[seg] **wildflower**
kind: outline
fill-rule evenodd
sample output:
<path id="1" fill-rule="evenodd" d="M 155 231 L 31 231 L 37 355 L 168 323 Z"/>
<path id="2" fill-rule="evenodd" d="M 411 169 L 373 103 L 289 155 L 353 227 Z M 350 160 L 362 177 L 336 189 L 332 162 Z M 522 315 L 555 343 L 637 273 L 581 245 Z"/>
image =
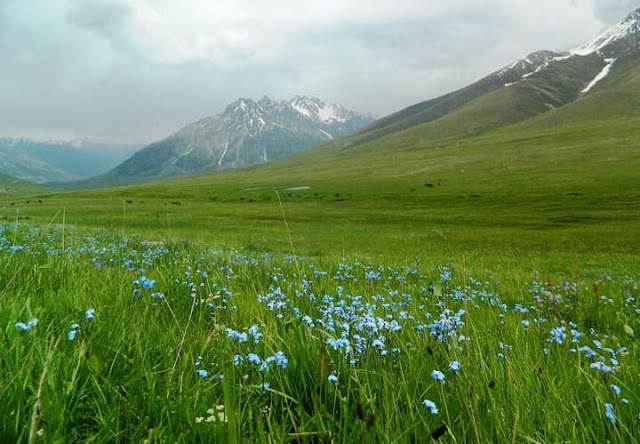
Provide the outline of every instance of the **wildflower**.
<path id="1" fill-rule="evenodd" d="M 26 324 L 22 322 L 17 322 L 19 323 L 14 324 L 14 327 L 24 332 L 36 327 L 38 325 L 39 321 L 37 318 L 33 318 L 26 323 Z"/>
<path id="2" fill-rule="evenodd" d="M 92 308 L 91 308 L 85 311 L 85 319 L 88 321 L 93 321 L 95 317 L 95 312 L 96 310 Z"/>
<path id="3" fill-rule="evenodd" d="M 233 357 L 234 365 L 237 366 L 241 365 L 244 361 L 244 357 L 240 355 L 236 355 Z"/>
<path id="4" fill-rule="evenodd" d="M 437 370 L 433 370 L 431 373 L 431 378 L 443 384 L 445 383 L 445 375 L 441 372 Z"/>
<path id="5" fill-rule="evenodd" d="M 255 345 L 256 344 L 258 344 L 263 337 L 264 336 L 260 331 L 259 333 L 258 326 L 254 325 L 248 329 L 248 334 L 253 337 Z"/>
<path id="6" fill-rule="evenodd" d="M 597 370 L 604 374 L 610 374 L 615 373 L 616 369 L 613 367 L 608 366 L 602 362 L 598 361 L 599 362 L 595 362 L 590 365 L 590 368 L 593 369 Z"/>
<path id="7" fill-rule="evenodd" d="M 525 319 L 526 320 L 522 320 L 521 323 L 525 328 L 529 328 L 530 324 L 530 321 Z"/>
<path id="8" fill-rule="evenodd" d="M 612 425 L 616 425 L 616 418 L 614 413 L 612 404 L 606 402 L 605 407 L 605 414 L 606 418 L 610 421 Z"/>
<path id="9" fill-rule="evenodd" d="M 148 289 L 150 289 L 154 287 L 155 285 L 155 280 L 148 279 L 146 276 L 142 276 L 142 277 L 140 280 L 140 282 L 143 288 Z"/>
<path id="10" fill-rule="evenodd" d="M 448 370 L 452 372 L 457 373 L 460 369 L 461 368 L 461 364 L 457 361 L 454 361 L 449 364 Z"/>
<path id="11" fill-rule="evenodd" d="M 198 356 L 194 364 L 196 368 L 200 366 L 202 364 L 203 358 L 202 356 Z"/>
<path id="12" fill-rule="evenodd" d="M 270 388 L 270 384 L 267 382 L 263 382 L 265 383 L 260 384 L 260 386 L 264 392 Z"/>
<path id="13" fill-rule="evenodd" d="M 422 405 L 429 410 L 432 415 L 437 415 L 438 413 L 438 409 L 436 405 L 433 401 L 426 399 L 422 402 Z"/>
<path id="14" fill-rule="evenodd" d="M 611 390 L 616 396 L 620 396 L 621 394 L 621 389 L 617 386 L 618 385 L 612 384 L 609 386 Z"/>
<path id="15" fill-rule="evenodd" d="M 248 362 L 255 365 L 260 365 L 262 362 L 261 358 L 257 355 L 254 353 L 249 353 L 246 358 L 247 362 Z"/>
<path id="16" fill-rule="evenodd" d="M 274 356 L 276 365 L 282 370 L 285 370 L 288 364 L 288 359 L 282 351 L 278 351 Z"/>
<path id="17" fill-rule="evenodd" d="M 24 332 L 28 331 L 29 330 L 29 326 L 26 324 L 22 322 L 19 322 L 15 324 L 14 327 Z"/>
<path id="18" fill-rule="evenodd" d="M 203 379 L 209 378 L 208 377 L 208 371 L 203 369 L 198 369 L 200 370 L 196 370 L 196 372 L 197 376 Z"/>
<path id="19" fill-rule="evenodd" d="M 594 351 L 589 347 L 585 345 L 585 346 L 580 347 L 578 350 L 581 354 L 584 354 L 587 358 L 592 359 L 596 357 L 597 355 L 595 351 Z"/>
<path id="20" fill-rule="evenodd" d="M 77 330 L 70 330 L 67 334 L 67 339 L 70 341 L 74 341 L 77 335 Z"/>
<path id="21" fill-rule="evenodd" d="M 248 340 L 248 334 L 244 332 L 241 333 L 229 328 L 227 328 L 227 335 L 228 337 L 241 343 L 247 342 Z"/>
<path id="22" fill-rule="evenodd" d="M 338 377 L 333 373 L 329 375 L 327 379 L 329 383 L 333 384 L 337 384 L 338 380 Z"/>
<path id="23" fill-rule="evenodd" d="M 564 327 L 555 327 L 557 328 L 553 328 L 550 332 L 551 338 L 547 339 L 548 342 L 554 343 L 558 345 L 563 345 L 567 337 L 566 328 Z"/>

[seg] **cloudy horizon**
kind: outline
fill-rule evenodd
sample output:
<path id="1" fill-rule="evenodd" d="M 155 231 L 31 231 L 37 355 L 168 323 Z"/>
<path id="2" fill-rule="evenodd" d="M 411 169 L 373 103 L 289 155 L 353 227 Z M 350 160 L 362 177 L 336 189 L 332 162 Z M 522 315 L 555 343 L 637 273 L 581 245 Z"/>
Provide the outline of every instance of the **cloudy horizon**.
<path id="1" fill-rule="evenodd" d="M 360 111 L 382 116 L 464 86 L 535 50 L 567 50 L 590 40 L 640 6 L 640 2 L 628 0 L 487 0 L 483 2 L 468 0 L 400 0 L 392 4 L 385 0 L 328 0 L 308 4 L 291 0 L 181 0 L 3 0 L 0 4 L 0 137 L 29 137 L 37 139 L 91 138 L 118 143 L 142 144 L 163 138 L 190 122 L 219 112 L 239 97 L 287 99 L 297 94 L 315 96 Z"/>

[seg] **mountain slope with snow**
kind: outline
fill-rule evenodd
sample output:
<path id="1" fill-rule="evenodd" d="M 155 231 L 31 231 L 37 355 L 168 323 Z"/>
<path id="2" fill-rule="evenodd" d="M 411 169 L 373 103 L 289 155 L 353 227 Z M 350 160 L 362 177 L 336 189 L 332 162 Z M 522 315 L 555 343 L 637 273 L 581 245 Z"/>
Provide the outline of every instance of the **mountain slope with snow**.
<path id="1" fill-rule="evenodd" d="M 617 66 L 640 55 L 640 8 L 629 15 L 622 21 L 592 41 L 571 51 L 539 51 L 517 60 L 471 85 L 440 97 L 419 103 L 377 121 L 362 131 L 342 142 L 339 149 L 346 149 L 391 134 L 414 127 L 425 125 L 423 132 L 425 139 L 467 136 L 526 119 L 569 104 L 592 92 L 605 77 L 616 71 Z"/>
<path id="2" fill-rule="evenodd" d="M 203 119 L 188 125 L 176 133 L 139 151 L 107 174 L 78 184 L 82 186 L 96 186 L 136 182 L 159 178 L 217 170 L 245 167 L 264 163 L 296 153 L 306 148 L 350 134 L 375 120 L 372 116 L 348 110 L 340 105 L 326 103 L 314 97 L 297 96 L 290 100 L 277 102 L 265 96 L 258 101 L 242 98 L 227 106 L 223 113 Z"/>

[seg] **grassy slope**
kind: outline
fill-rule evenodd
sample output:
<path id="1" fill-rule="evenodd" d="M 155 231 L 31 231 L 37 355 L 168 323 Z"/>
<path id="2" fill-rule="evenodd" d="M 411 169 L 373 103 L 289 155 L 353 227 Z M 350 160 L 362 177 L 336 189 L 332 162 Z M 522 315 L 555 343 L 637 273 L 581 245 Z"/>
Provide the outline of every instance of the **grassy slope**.
<path id="1" fill-rule="evenodd" d="M 1 174 L 0 175 L 0 196 L 7 197 L 7 196 L 26 195 L 41 193 L 46 192 L 47 188 L 43 186 L 24 180 Z"/>

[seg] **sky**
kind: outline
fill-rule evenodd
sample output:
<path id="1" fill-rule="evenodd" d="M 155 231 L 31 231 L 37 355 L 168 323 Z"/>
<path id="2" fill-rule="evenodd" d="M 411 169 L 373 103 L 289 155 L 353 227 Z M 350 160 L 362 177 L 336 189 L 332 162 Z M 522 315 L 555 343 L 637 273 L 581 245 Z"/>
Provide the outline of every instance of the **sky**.
<path id="1" fill-rule="evenodd" d="M 587 42 L 640 6 L 639 0 L 257 0 L 0 0 L 0 137 L 27 137 L 43 140 L 89 138 L 115 143 L 142 144 L 163 138 L 192 121 L 222 112 L 227 105 L 240 97 L 259 98 L 265 95 L 282 101 L 296 94 L 316 96 L 355 110 L 383 116 L 410 105 L 458 89 L 533 51 L 570 49 Z"/>

